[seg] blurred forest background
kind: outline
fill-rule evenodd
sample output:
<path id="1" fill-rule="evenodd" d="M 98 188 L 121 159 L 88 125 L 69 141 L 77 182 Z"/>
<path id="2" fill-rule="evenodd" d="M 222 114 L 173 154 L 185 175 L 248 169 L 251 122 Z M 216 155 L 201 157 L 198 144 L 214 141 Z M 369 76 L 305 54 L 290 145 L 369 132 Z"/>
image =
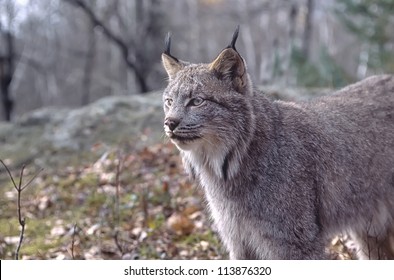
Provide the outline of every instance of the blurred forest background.
<path id="1" fill-rule="evenodd" d="M 165 87 L 165 77 L 160 60 L 165 34 L 170 30 L 173 35 L 173 53 L 181 59 L 196 62 L 209 62 L 226 46 L 236 25 L 242 25 L 238 47 L 246 61 L 255 84 L 277 84 L 285 86 L 328 87 L 338 87 L 375 73 L 394 73 L 394 0 L 278 0 L 274 1 L 264 0 L 239 1 L 235 0 L 193 0 L 181 1 L 159 0 L 0 0 L 0 58 L 1 98 L 0 119 L 8 120 L 30 110 L 52 105 L 74 107 L 85 105 L 104 96 L 142 94 Z"/>
<path id="2" fill-rule="evenodd" d="M 188 180 L 176 148 L 164 137 L 161 92 L 166 84 L 167 75 L 162 68 L 160 58 L 167 32 L 172 31 L 172 53 L 180 59 L 193 62 L 210 62 L 227 46 L 237 24 L 241 28 L 237 48 L 244 57 L 255 85 L 262 88 L 269 98 L 288 100 L 303 100 L 327 93 L 337 88 L 376 73 L 394 73 L 394 0 L 183 0 L 0 0 L 0 259 L 101 259 L 228 259 L 207 212 L 201 189 Z M 337 236 L 328 248 L 332 259 L 355 259 L 348 237 Z"/>

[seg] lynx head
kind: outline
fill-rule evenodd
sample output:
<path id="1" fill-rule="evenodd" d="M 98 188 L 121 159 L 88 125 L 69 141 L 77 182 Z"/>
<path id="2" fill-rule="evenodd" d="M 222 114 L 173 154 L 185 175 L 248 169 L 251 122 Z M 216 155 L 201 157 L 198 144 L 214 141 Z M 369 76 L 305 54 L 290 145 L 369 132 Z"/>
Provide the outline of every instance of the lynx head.
<path id="1" fill-rule="evenodd" d="M 163 94 L 165 117 L 164 125 L 165 133 L 178 148 L 185 151 L 190 150 L 196 151 L 201 147 L 210 147 L 214 149 L 224 147 L 231 150 L 231 143 L 236 144 L 242 135 L 248 133 L 248 121 L 251 117 L 249 113 L 251 105 L 252 85 L 246 70 L 246 66 L 243 59 L 235 48 L 235 43 L 238 36 L 239 27 L 237 27 L 231 42 L 211 63 L 203 64 L 194 64 L 182 61 L 170 54 L 171 39 L 169 34 L 166 39 L 166 48 L 162 55 L 162 61 L 169 78 L 168 85 Z"/>

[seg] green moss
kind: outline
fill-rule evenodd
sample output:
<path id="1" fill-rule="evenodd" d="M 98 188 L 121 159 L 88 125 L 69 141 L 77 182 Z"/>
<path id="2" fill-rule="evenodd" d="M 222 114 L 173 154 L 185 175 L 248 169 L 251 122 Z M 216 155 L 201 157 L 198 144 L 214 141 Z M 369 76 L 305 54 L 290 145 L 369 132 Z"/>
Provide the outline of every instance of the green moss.
<path id="1" fill-rule="evenodd" d="M 0 219 L 0 235 L 5 236 L 15 236 L 19 235 L 19 227 L 20 229 L 19 223 L 17 218 L 16 217 L 14 218 L 4 218 Z"/>
<path id="2" fill-rule="evenodd" d="M 164 223 L 165 222 L 165 218 L 163 214 L 162 215 L 161 213 L 157 215 L 153 217 L 155 218 L 149 220 L 148 223 L 148 227 L 153 230 L 159 229 Z"/>
<path id="3" fill-rule="evenodd" d="M 220 246 L 220 243 L 217 237 L 211 230 L 208 230 L 203 233 L 195 233 L 181 237 L 180 243 L 186 245 L 194 245 L 202 241 L 206 241 L 212 245 L 213 246 Z"/>
<path id="4" fill-rule="evenodd" d="M 52 249 L 59 249 L 59 248 L 62 243 L 63 238 L 52 239 L 50 240 L 46 239 L 45 236 L 37 236 L 29 242 L 24 243 L 21 248 L 20 254 L 23 255 L 33 256 L 35 257 L 40 255 L 40 252 L 44 253 Z"/>
<path id="5" fill-rule="evenodd" d="M 76 182 L 76 186 L 80 188 L 88 187 L 92 187 L 97 186 L 99 181 L 98 174 L 91 173 L 87 173 L 89 174 L 86 174 L 82 177 L 78 178 L 78 181 Z"/>
<path id="6" fill-rule="evenodd" d="M 26 219 L 26 225 L 24 235 L 24 239 L 20 251 L 20 256 L 30 256 L 36 259 L 40 254 L 40 252 L 45 252 L 50 249 L 54 249 L 58 248 L 61 243 L 62 238 L 48 239 L 48 236 L 50 236 L 51 225 L 55 222 L 48 220 Z M 9 219 L 0 219 L 0 235 L 9 236 L 19 236 L 20 232 L 20 227 L 17 218 L 13 218 Z M 2 257 L 9 258 L 14 258 L 14 252 L 18 244 L 14 244 L 5 247 L 5 251 Z"/>
<path id="7" fill-rule="evenodd" d="M 146 243 L 142 243 L 139 247 L 139 252 L 141 260 L 142 259 L 150 259 L 148 260 L 157 259 L 159 258 L 159 256 L 154 247 Z"/>
<path id="8" fill-rule="evenodd" d="M 98 208 L 102 206 L 103 204 L 107 204 L 107 195 L 103 193 L 97 193 L 99 192 L 92 191 L 91 195 L 88 196 L 86 202 L 86 207 L 91 208 Z"/>

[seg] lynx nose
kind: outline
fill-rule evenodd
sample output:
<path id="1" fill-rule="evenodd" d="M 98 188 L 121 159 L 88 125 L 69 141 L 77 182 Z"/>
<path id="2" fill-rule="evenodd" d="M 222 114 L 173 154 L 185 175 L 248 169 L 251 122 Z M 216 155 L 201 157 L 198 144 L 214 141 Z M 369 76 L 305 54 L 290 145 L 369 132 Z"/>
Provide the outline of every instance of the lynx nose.
<path id="1" fill-rule="evenodd" d="M 169 118 L 165 119 L 164 125 L 168 126 L 168 128 L 172 131 L 179 125 L 180 121 L 179 119 L 172 118 Z"/>

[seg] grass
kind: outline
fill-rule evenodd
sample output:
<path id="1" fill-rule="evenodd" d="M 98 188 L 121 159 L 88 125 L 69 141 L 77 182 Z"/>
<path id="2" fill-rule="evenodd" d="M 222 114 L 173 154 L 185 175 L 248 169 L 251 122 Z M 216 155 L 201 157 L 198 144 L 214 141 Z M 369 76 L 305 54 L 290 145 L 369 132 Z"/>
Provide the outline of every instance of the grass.
<path id="1" fill-rule="evenodd" d="M 180 235 L 168 226 L 167 219 L 175 213 L 183 213 L 189 206 L 191 197 L 201 198 L 201 193 L 188 181 L 175 148 L 169 144 L 159 144 L 136 150 L 119 151 L 119 148 L 111 149 L 100 155 L 89 154 L 85 160 L 80 153 L 80 160 L 50 160 L 57 163 L 42 171 L 32 185 L 22 193 L 22 215 L 26 217 L 25 239 L 22 245 L 20 253 L 22 259 L 71 259 L 72 238 L 74 240 L 75 259 L 120 259 L 124 257 L 136 256 L 140 259 L 188 259 L 192 258 L 205 259 L 214 259 L 226 257 L 215 234 L 210 229 L 210 223 L 200 202 L 194 210 L 199 212 L 198 219 L 189 214 L 184 216 L 193 224 L 198 224 L 191 233 Z M 1 169 L 0 180 L 2 187 L 0 191 L 0 259 L 14 259 L 15 241 L 20 231 L 16 213 L 16 192 Z M 29 165 L 26 171 L 27 178 L 36 172 L 35 165 Z M 205 250 L 196 250 L 202 241 L 207 242 L 210 249 Z M 116 178 L 118 175 L 120 185 L 118 198 Z M 77 234 L 72 234 L 75 222 L 79 230 Z M 119 160 L 122 162 L 122 170 L 117 174 Z M 14 168 L 14 174 L 18 175 L 18 170 Z"/>

